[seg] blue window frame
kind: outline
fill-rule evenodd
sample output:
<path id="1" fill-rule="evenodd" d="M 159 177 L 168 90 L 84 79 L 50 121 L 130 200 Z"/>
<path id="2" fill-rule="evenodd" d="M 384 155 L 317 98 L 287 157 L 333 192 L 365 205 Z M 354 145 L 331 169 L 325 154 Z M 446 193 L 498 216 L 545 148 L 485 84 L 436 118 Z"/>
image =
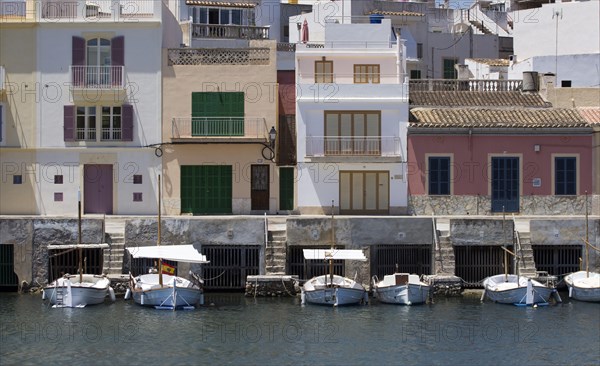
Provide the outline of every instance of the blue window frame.
<path id="1" fill-rule="evenodd" d="M 555 195 L 577 195 L 577 184 L 576 157 L 555 157 Z"/>
<path id="2" fill-rule="evenodd" d="M 429 195 L 450 195 L 450 157 L 429 157 L 428 164 L 429 172 Z"/>

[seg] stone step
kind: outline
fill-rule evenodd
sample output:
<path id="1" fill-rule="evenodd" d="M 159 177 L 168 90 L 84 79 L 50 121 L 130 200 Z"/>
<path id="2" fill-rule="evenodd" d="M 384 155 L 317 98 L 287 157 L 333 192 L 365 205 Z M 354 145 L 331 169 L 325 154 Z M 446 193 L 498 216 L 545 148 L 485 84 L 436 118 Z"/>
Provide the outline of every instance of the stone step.
<path id="1" fill-rule="evenodd" d="M 287 229 L 287 225 L 286 223 L 282 223 L 272 224 L 269 223 L 267 227 L 268 229 L 268 231 L 281 231 L 285 232 Z"/>
<path id="2" fill-rule="evenodd" d="M 275 265 L 271 266 L 265 266 L 265 270 L 270 274 L 272 274 L 276 272 L 281 272 L 285 273 L 285 266 L 279 265 Z"/>

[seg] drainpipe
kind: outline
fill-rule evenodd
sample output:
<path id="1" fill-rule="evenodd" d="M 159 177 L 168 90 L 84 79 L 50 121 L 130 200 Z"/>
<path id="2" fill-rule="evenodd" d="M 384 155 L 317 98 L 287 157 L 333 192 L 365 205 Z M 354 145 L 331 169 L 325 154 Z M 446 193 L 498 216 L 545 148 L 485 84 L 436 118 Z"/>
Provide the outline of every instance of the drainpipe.
<path id="1" fill-rule="evenodd" d="M 401 39 L 400 40 L 400 35 L 401 34 L 397 33 L 397 59 L 396 63 L 397 69 L 397 81 L 398 85 L 403 83 L 404 71 L 405 70 L 404 65 L 404 53 L 405 55 L 404 48 L 404 44 L 405 40 Z"/>

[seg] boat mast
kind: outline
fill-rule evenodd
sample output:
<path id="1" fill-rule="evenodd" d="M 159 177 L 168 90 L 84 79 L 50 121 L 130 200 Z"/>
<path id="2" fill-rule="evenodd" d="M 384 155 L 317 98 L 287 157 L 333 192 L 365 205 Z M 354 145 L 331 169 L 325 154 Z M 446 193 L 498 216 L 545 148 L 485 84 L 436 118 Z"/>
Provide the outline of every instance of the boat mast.
<path id="1" fill-rule="evenodd" d="M 585 226 L 585 232 L 586 230 L 585 237 L 586 261 L 586 278 L 589 278 L 589 247 L 588 220 L 588 195 L 586 190 L 585 192 L 585 219 L 586 217 Z"/>
<path id="2" fill-rule="evenodd" d="M 78 190 L 78 244 L 81 244 L 82 231 L 81 224 L 81 197 L 80 190 Z M 79 259 L 79 263 L 78 263 L 80 279 L 79 282 L 81 283 L 83 282 L 82 275 L 82 248 L 83 247 L 79 246 L 78 251 Z"/>
<path id="3" fill-rule="evenodd" d="M 331 223 L 332 228 L 331 229 L 332 234 L 331 241 L 331 255 L 329 259 L 329 266 L 330 280 L 332 287 L 333 285 L 333 276 L 334 278 L 333 269 L 333 251 L 335 247 L 335 237 L 334 216 L 334 200 L 332 200 Z"/>
<path id="4" fill-rule="evenodd" d="M 161 176 L 159 173 L 158 178 L 158 231 L 157 246 L 160 246 L 161 240 Z M 162 260 L 163 259 L 159 258 L 158 263 L 159 284 L 162 288 L 163 285 L 162 270 Z"/>
<path id="5" fill-rule="evenodd" d="M 505 282 L 508 282 L 508 256 L 507 252 L 506 243 L 505 220 L 505 210 L 503 205 L 503 216 L 502 227 L 504 238 L 504 266 L 505 278 Z"/>

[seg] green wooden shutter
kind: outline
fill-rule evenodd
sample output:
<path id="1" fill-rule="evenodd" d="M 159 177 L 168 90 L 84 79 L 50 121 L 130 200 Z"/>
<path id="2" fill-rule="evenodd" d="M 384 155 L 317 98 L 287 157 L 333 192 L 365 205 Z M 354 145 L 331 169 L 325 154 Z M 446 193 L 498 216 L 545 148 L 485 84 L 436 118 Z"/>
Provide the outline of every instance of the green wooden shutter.
<path id="1" fill-rule="evenodd" d="M 232 213 L 232 166 L 219 165 L 217 166 L 181 166 L 181 213 L 204 214 L 228 214 Z"/>
<path id="2" fill-rule="evenodd" d="M 194 92 L 192 95 L 192 136 L 244 136 L 244 92 Z"/>
<path id="3" fill-rule="evenodd" d="M 280 198 L 280 210 L 293 210 L 294 206 L 294 167 L 282 167 L 279 171 Z"/>

